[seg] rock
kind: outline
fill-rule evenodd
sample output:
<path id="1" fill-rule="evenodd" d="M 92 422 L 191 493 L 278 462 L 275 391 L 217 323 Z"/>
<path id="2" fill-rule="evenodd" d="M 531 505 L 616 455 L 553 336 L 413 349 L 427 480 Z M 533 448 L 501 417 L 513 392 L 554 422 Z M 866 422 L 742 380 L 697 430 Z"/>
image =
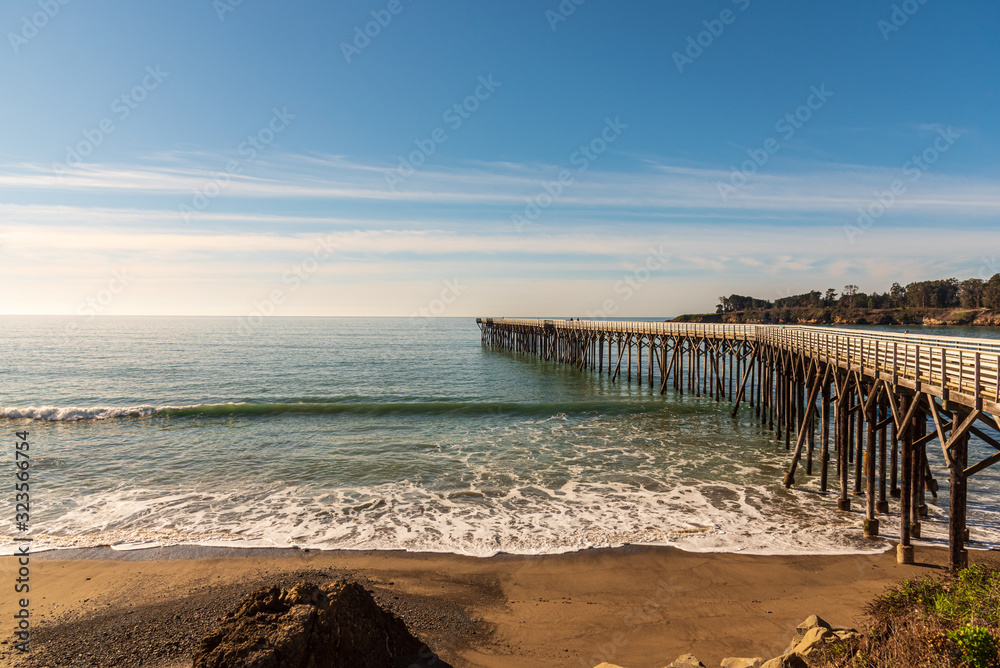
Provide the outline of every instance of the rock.
<path id="1" fill-rule="evenodd" d="M 684 654 L 679 657 L 666 667 L 669 668 L 706 668 L 702 662 L 697 659 L 693 654 Z"/>
<path id="2" fill-rule="evenodd" d="M 808 631 L 817 627 L 821 627 L 829 630 L 832 627 L 826 621 L 816 615 L 810 615 L 807 619 L 796 627 L 797 632 L 803 637 Z"/>
<path id="3" fill-rule="evenodd" d="M 821 618 L 814 615 L 808 618 L 797 627 L 795 637 L 785 651 L 785 655 L 796 653 L 803 657 L 808 658 L 815 650 L 833 642 L 851 640 L 861 637 L 854 629 L 835 629 Z"/>
<path id="4" fill-rule="evenodd" d="M 606 662 L 603 662 L 594 667 L 597 668 L 622 668 L 622 667 L 615 664 L 611 664 Z"/>
<path id="5" fill-rule="evenodd" d="M 815 648 L 820 647 L 829 640 L 836 638 L 833 632 L 828 629 L 821 626 L 816 626 L 807 632 L 793 650 L 794 652 L 807 657 Z"/>
<path id="6" fill-rule="evenodd" d="M 760 668 L 764 662 L 763 657 L 747 658 L 740 658 L 730 657 L 722 660 L 720 668 Z"/>
<path id="7" fill-rule="evenodd" d="M 796 634 L 785 649 L 783 655 L 792 654 L 809 631 L 816 628 L 820 628 L 830 630 L 830 625 L 824 620 L 816 615 L 811 615 L 796 627 Z"/>
<path id="8" fill-rule="evenodd" d="M 256 591 L 245 599 L 237 612 L 228 614 L 217 629 L 203 637 L 194 655 L 194 668 L 392 668 L 416 666 L 446 666 L 412 635 L 401 620 L 381 608 L 359 584 L 341 579 L 321 586 L 302 581 L 290 590 L 273 587 Z"/>
<path id="9" fill-rule="evenodd" d="M 763 664 L 760 668 L 808 668 L 808 665 L 802 657 L 795 653 L 789 653 L 770 660 Z"/>

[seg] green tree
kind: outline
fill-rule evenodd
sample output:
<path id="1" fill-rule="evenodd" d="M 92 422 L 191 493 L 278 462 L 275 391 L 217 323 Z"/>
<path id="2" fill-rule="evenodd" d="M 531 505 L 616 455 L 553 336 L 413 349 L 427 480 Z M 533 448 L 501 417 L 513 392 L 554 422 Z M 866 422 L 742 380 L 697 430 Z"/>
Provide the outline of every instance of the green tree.
<path id="1" fill-rule="evenodd" d="M 905 305 L 906 301 L 906 289 L 897 282 L 894 282 L 891 287 L 889 292 L 890 302 L 893 307 L 899 308 Z"/>
<path id="2" fill-rule="evenodd" d="M 960 303 L 963 308 L 972 309 L 977 309 L 982 307 L 985 282 L 981 279 L 975 278 L 971 278 L 960 282 L 958 294 Z"/>
<path id="3" fill-rule="evenodd" d="M 984 307 L 994 310 L 1000 310 L 1000 273 L 993 275 L 985 284 L 983 291 L 983 302 Z"/>
<path id="4" fill-rule="evenodd" d="M 820 306 L 821 301 L 821 293 L 817 291 L 810 291 L 810 292 L 777 299 L 774 302 L 774 307 L 779 308 L 810 307 Z"/>
<path id="5" fill-rule="evenodd" d="M 840 299 L 840 306 L 848 308 L 856 307 L 855 298 L 858 294 L 859 289 L 857 285 L 851 284 L 844 286 Z"/>
<path id="6" fill-rule="evenodd" d="M 947 280 L 926 281 L 910 283 L 906 287 L 907 303 L 911 306 L 921 308 L 939 308 L 956 307 L 960 305 L 959 296 L 959 285 L 957 279 L 952 278 Z"/>
<path id="7" fill-rule="evenodd" d="M 770 308 L 774 305 L 769 301 L 757 299 L 752 297 L 733 294 L 726 298 L 731 311 L 742 311 L 755 308 Z"/>

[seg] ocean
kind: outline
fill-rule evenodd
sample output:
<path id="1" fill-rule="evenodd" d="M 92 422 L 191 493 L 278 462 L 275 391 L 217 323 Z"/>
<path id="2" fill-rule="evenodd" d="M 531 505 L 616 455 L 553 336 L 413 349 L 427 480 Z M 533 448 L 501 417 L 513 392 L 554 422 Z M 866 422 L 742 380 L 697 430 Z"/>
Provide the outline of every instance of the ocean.
<path id="1" fill-rule="evenodd" d="M 755 553 L 842 553 L 886 550 L 889 542 L 861 538 L 861 512 L 838 513 L 834 496 L 819 495 L 819 478 L 799 475 L 800 487 L 785 491 L 780 481 L 790 454 L 744 410 L 733 420 L 729 403 L 612 381 L 606 375 L 483 348 L 474 318 L 267 318 L 250 330 L 233 318 L 4 316 L 1 343 L 0 429 L 13 445 L 16 432 L 29 431 L 33 550 L 110 545 L 123 550 L 177 544 L 426 551 L 488 556 L 500 553 L 543 554 L 628 544 L 671 545 L 687 550 Z M 970 487 L 970 524 L 976 548 L 1000 546 L 1000 471 L 995 467 L 975 476 Z M 925 542 L 941 544 L 946 531 L 947 478 L 924 531 Z M 0 553 L 13 552 L 14 503 L 0 527 Z M 14 447 L 6 448 L 1 473 L 14 483 Z M 883 522 L 883 535 L 895 536 L 895 521 Z M 949 335 L 981 334 L 951 329 Z"/>

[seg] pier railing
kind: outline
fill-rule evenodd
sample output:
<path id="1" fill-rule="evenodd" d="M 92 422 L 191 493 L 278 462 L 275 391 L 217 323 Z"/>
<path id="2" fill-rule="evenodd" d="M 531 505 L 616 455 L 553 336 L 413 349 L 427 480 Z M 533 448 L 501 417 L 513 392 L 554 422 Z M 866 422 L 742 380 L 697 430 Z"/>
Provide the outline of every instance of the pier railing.
<path id="1" fill-rule="evenodd" d="M 598 333 L 665 337 L 678 336 L 739 341 L 761 342 L 858 372 L 863 376 L 885 381 L 979 409 L 1000 409 L 1000 340 L 928 335 L 830 327 L 585 320 L 495 318 L 480 318 L 477 322 L 505 326 L 565 330 Z"/>

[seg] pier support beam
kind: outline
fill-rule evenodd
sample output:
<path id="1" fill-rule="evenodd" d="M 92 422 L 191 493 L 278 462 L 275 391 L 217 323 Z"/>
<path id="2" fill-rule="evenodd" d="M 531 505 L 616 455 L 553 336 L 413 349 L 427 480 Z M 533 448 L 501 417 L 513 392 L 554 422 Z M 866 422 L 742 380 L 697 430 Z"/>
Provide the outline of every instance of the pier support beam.
<path id="1" fill-rule="evenodd" d="M 849 396 L 846 392 L 849 379 L 845 377 L 838 388 L 838 395 L 835 405 L 835 443 L 838 459 L 838 474 L 840 481 L 840 496 L 838 500 L 838 510 L 848 513 L 851 509 L 851 501 L 848 495 L 848 483 L 850 440 L 851 429 L 849 417 L 847 413 L 849 405 Z"/>
<path id="2" fill-rule="evenodd" d="M 950 471 L 949 486 L 949 566 L 953 572 L 968 567 L 968 552 L 965 546 L 967 539 L 966 517 L 967 513 L 967 482 L 966 469 L 968 465 L 969 428 L 974 421 L 978 412 L 966 413 L 958 409 L 954 412 L 951 434 L 947 442 L 942 444 Z"/>
<path id="3" fill-rule="evenodd" d="M 866 517 L 864 523 L 864 535 L 870 538 L 879 536 L 879 520 L 875 517 L 876 505 L 876 413 L 873 407 L 869 406 L 867 411 L 864 415 L 864 421 L 867 428 L 867 446 L 864 458 L 865 480 L 866 484 L 865 493 L 865 501 Z"/>
<path id="4" fill-rule="evenodd" d="M 911 543 L 911 509 L 912 487 L 911 483 L 912 469 L 912 431 L 911 426 L 912 418 L 907 417 L 910 413 L 909 407 L 912 400 L 905 395 L 900 398 L 900 412 L 902 421 L 901 458 L 900 531 L 900 542 L 897 548 L 897 563 L 902 564 L 914 564 L 914 552 Z"/>

